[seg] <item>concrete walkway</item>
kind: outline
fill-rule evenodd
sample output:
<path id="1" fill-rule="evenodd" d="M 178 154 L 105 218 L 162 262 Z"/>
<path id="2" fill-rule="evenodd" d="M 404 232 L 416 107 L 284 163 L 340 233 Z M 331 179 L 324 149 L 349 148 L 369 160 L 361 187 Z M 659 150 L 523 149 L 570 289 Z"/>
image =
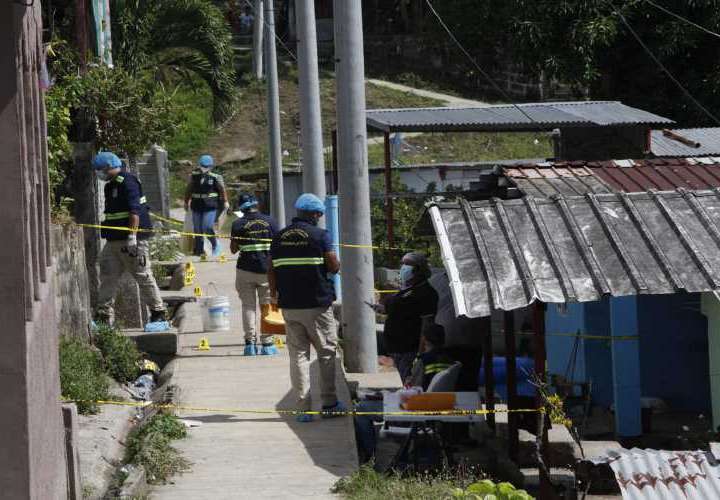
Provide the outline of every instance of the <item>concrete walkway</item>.
<path id="1" fill-rule="evenodd" d="M 481 101 L 467 99 L 451 95 L 417 88 L 383 80 L 373 79 L 367 79 L 367 82 L 375 85 L 413 94 L 419 96 L 443 101 L 447 107 L 465 108 L 468 107 L 481 107 L 486 106 L 489 104 Z"/>
<path id="2" fill-rule="evenodd" d="M 234 258 L 225 263 L 197 263 L 198 282 L 208 294 L 213 294 L 210 282 L 216 282 L 219 294 L 230 297 L 232 313 L 230 333 L 186 333 L 181 335 L 182 356 L 176 360 L 177 366 L 173 380 L 180 388 L 180 403 L 213 410 L 179 412 L 179 416 L 203 422 L 202 426 L 189 430 L 189 438 L 173 443 L 193 463 L 191 471 L 172 479 L 172 484 L 154 487 L 150 497 L 154 499 L 183 500 L 334 498 L 329 489 L 337 480 L 357 469 L 358 463 L 352 420 L 346 417 L 301 424 L 295 422 L 294 417 L 282 417 L 275 414 L 237 414 L 228 409 L 293 409 L 293 399 L 289 392 L 288 357 L 284 348 L 279 356 L 242 357 L 244 345 L 240 324 L 239 303 L 234 287 Z M 192 306 L 188 332 L 202 331 L 198 306 Z M 339 396 L 349 405 L 349 396 L 342 372 L 338 369 Z M 210 351 L 198 351 L 194 349 L 202 336 L 208 336 L 211 347 Z M 313 369 L 314 383 L 317 389 L 317 369 Z M 320 403 L 314 389 L 314 400 Z"/>

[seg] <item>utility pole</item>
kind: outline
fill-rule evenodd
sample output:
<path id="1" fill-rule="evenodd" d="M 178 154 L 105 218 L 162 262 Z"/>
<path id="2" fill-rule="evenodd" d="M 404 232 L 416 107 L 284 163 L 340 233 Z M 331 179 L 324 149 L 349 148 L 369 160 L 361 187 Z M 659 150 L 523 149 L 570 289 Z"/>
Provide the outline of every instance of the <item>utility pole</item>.
<path id="1" fill-rule="evenodd" d="M 279 96 L 274 15 L 274 0 L 264 0 L 265 4 L 265 56 L 267 79 L 268 127 L 269 130 L 270 182 L 271 213 L 280 226 L 285 226 L 285 217 L 284 194 L 282 164 L 281 130 L 279 101 Z"/>
<path id="2" fill-rule="evenodd" d="M 300 119 L 303 160 L 303 190 L 314 194 L 324 200 L 326 193 L 326 188 L 322 133 L 316 29 L 314 0 L 296 0 L 298 62 L 299 76 Z"/>
<path id="3" fill-rule="evenodd" d="M 263 77 L 263 36 L 265 20 L 264 19 L 264 0 L 254 0 L 253 9 L 254 13 L 253 32 L 253 71 L 256 79 L 260 81 Z"/>
<path id="4" fill-rule="evenodd" d="M 361 248 L 349 247 L 342 248 L 342 312 L 343 330 L 348 348 L 348 371 L 353 372 L 373 373 L 377 371 L 377 356 L 375 312 L 363 302 L 374 302 L 374 286 L 372 244 L 367 148 L 365 84 L 361 1 L 334 0 L 334 11 L 337 85 L 337 132 L 341 243 L 366 246 Z"/>

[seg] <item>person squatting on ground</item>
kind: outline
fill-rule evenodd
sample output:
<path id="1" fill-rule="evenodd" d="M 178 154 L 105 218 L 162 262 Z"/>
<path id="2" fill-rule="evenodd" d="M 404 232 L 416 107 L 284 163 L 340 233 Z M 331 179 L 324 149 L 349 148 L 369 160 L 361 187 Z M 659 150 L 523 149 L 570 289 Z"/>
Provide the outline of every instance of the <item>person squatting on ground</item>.
<path id="1" fill-rule="evenodd" d="M 101 229 L 101 237 L 107 241 L 100 255 L 100 286 L 98 296 L 97 320 L 109 324 L 114 323 L 114 303 L 118 285 L 122 274 L 126 271 L 132 275 L 138 284 L 143 301 L 151 310 L 150 322 L 164 321 L 166 317 L 166 309 L 153 275 L 150 261 L 148 240 L 151 235 L 152 225 L 150 220 L 149 209 L 138 178 L 133 174 L 125 169 L 120 159 L 112 152 L 100 152 L 93 160 L 92 164 L 99 179 L 105 182 L 104 190 L 105 208 L 105 226 L 126 228 L 130 230 L 122 230 L 105 228 Z"/>
<path id="2" fill-rule="evenodd" d="M 400 272 L 400 292 L 387 297 L 382 303 L 373 306 L 376 312 L 387 315 L 384 327 L 383 338 L 385 349 L 392 358 L 400 376 L 401 380 L 404 384 L 411 373 L 411 369 L 416 356 L 421 349 L 420 340 L 424 316 L 433 320 L 437 310 L 438 295 L 428 282 L 431 272 L 426 257 L 421 253 L 411 252 L 402 257 Z"/>
<path id="3" fill-rule="evenodd" d="M 310 345 L 315 348 L 319 362 L 322 405 L 323 411 L 334 412 L 344 411 L 344 405 L 337 399 L 335 381 L 337 334 L 332 305 L 336 297 L 331 276 L 339 271 L 340 265 L 328 231 L 317 227 L 318 220 L 325 214 L 325 204 L 314 194 L 303 194 L 296 200 L 297 217 L 273 238 L 268 276 L 272 298 L 279 302 L 286 325 L 288 351 L 290 358 L 290 375 L 292 387 L 297 396 L 297 409 L 301 411 L 311 410 L 310 375 Z M 301 422 L 312 421 L 312 415 L 302 414 L 296 418 Z"/>
<path id="4" fill-rule="evenodd" d="M 207 235 L 212 247 L 212 257 L 219 257 L 221 249 L 215 236 L 214 226 L 222 211 L 230 208 L 222 176 L 211 171 L 214 166 L 213 156 L 203 155 L 199 158 L 198 167 L 192 171 L 186 190 L 184 202 L 185 210 L 192 210 L 193 229 L 196 234 Z M 204 246 L 204 236 L 195 236 L 193 254 L 197 256 L 205 255 Z"/>
<path id="5" fill-rule="evenodd" d="M 262 316 L 266 316 L 271 306 L 271 299 L 268 278 L 268 263 L 272 238 L 278 231 L 277 224 L 273 218 L 258 211 L 258 200 L 252 195 L 244 193 L 239 196 L 239 209 L 244 215 L 232 224 L 230 250 L 233 254 L 240 252 L 237 262 L 235 286 L 241 302 L 243 330 L 245 334 L 245 355 L 255 356 L 258 352 L 256 345 L 258 325 L 257 316 L 258 303 L 260 304 Z M 258 354 L 269 355 L 278 354 L 272 334 L 261 333 L 261 347 Z"/>
<path id="6" fill-rule="evenodd" d="M 454 360 L 444 351 L 445 333 L 443 326 L 433 323 L 427 323 L 422 331 L 423 353 L 417 355 L 412 367 L 412 372 L 405 384 L 410 387 L 422 387 L 425 392 L 435 376 L 442 371 L 449 368 L 454 364 Z M 374 423 L 383 421 L 382 415 L 357 415 L 354 420 L 356 435 L 361 459 L 363 463 L 372 459 L 375 455 L 377 440 Z M 354 409 L 359 412 L 383 412 L 383 399 L 371 399 L 359 401 Z"/>

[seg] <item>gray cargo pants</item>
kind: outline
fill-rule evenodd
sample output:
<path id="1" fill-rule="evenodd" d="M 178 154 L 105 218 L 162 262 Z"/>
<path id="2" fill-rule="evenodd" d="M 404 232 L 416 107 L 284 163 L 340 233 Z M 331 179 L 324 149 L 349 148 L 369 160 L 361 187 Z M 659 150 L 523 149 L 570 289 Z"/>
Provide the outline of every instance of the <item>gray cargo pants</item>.
<path id="1" fill-rule="evenodd" d="M 127 245 L 126 240 L 108 240 L 105 245 L 100 255 L 100 278 L 101 282 L 98 294 L 98 314 L 107 317 L 111 323 L 114 322 L 114 303 L 120 278 L 124 272 L 130 273 L 138 284 L 143 303 L 153 311 L 165 311 L 165 306 L 152 272 L 149 254 L 149 242 L 145 240 L 137 240 L 137 257 L 132 257 L 124 250 Z"/>
<path id="2" fill-rule="evenodd" d="M 308 309 L 283 309 L 282 313 L 286 323 L 287 345 L 290 361 L 290 374 L 292 387 L 297 397 L 297 410 L 307 411 L 312 409 L 312 404 L 310 390 L 310 345 L 316 349 L 320 371 L 320 382 L 322 405 L 326 407 L 335 405 L 337 401 L 335 382 L 335 362 L 337 347 L 336 325 L 333 313 L 332 306 Z"/>
<path id="3" fill-rule="evenodd" d="M 258 323 L 257 314 L 258 304 L 263 305 L 270 304 L 271 300 L 269 285 L 267 275 L 265 274 L 251 272 L 240 269 L 236 269 L 236 276 L 235 287 L 241 302 L 242 318 L 243 329 L 246 343 L 255 344 L 257 340 Z M 273 343 L 274 339 L 273 335 L 265 335 L 261 333 L 261 344 L 268 345 Z"/>

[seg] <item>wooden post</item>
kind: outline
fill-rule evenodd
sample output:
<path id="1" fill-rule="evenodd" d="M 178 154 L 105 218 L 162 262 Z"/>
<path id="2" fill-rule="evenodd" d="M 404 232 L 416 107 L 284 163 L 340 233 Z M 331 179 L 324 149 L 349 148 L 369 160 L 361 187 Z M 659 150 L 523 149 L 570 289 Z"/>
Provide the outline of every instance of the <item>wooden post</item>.
<path id="1" fill-rule="evenodd" d="M 485 384 L 485 405 L 486 409 L 492 412 L 494 409 L 494 395 L 495 389 L 494 385 L 493 360 L 492 329 L 491 317 L 482 318 L 484 327 L 483 338 L 483 364 Z M 486 418 L 487 424 L 495 432 L 495 417 L 494 413 L 489 413 Z"/>
<path id="2" fill-rule="evenodd" d="M 390 143 L 390 136 L 389 132 L 384 132 L 384 159 L 385 163 L 384 167 L 385 181 L 385 209 L 387 228 L 387 240 L 388 246 L 393 247 L 394 245 L 394 210 L 392 196 L 392 163 Z"/>
<path id="3" fill-rule="evenodd" d="M 517 409 L 517 388 L 516 365 L 516 344 L 514 314 L 511 310 L 504 313 L 504 330 L 506 369 L 507 404 L 509 410 Z M 518 423 L 517 414 L 510 411 L 508 414 L 508 455 L 513 461 L 517 460 L 519 445 Z"/>

